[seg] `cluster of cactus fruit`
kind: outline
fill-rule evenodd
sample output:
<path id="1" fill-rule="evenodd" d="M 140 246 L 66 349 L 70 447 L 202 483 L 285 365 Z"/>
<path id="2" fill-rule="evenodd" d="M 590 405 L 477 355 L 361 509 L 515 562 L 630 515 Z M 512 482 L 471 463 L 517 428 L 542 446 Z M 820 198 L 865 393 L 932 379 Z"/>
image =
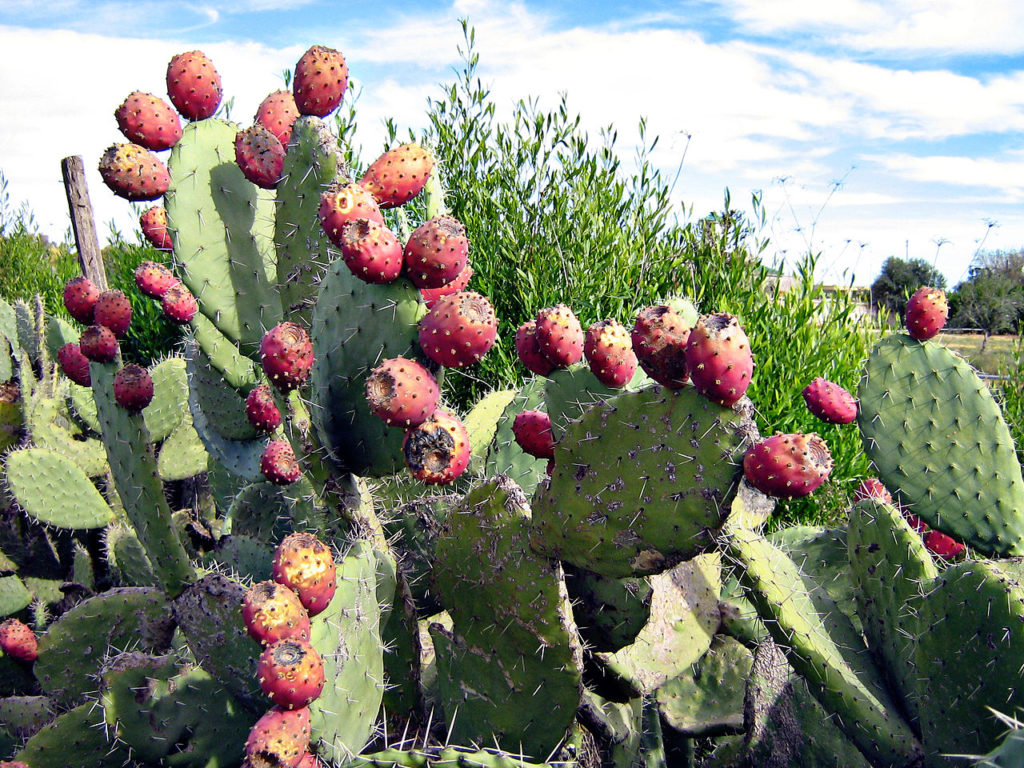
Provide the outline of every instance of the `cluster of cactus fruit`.
<path id="1" fill-rule="evenodd" d="M 355 181 L 324 121 L 344 97 L 348 67 L 339 52 L 316 45 L 297 64 L 292 90 L 271 93 L 245 130 L 215 117 L 223 89 L 215 67 L 200 51 L 175 56 L 167 70 L 168 103 L 134 92 L 115 114 L 129 145 L 114 145 L 100 162 L 105 183 L 128 200 L 164 200 L 143 214 L 141 230 L 171 261 L 140 266 L 136 284 L 189 330 L 185 353 L 147 371 L 119 364 L 118 340 L 131 324 L 125 297 L 77 279 L 67 286 L 66 305 L 85 330 L 0 304 L 0 378 L 20 377 L 25 425 L 5 461 L 5 482 L 16 504 L 8 513 L 32 535 L 15 555 L 1 536 L 0 624 L 0 748 L 28 767 L 144 765 L 267 768 L 456 765 L 938 766 L 960 764 L 945 755 L 988 752 L 998 742 L 1002 724 L 987 711 L 1021 706 L 1016 679 L 1024 657 L 1024 588 L 1015 556 L 1024 553 L 1024 480 L 999 409 L 969 366 L 932 340 L 946 318 L 941 292 L 922 289 L 908 305 L 907 329 L 876 344 L 855 397 L 836 383 L 817 378 L 802 391 L 807 406 L 820 420 L 858 430 L 880 478 L 865 480 L 845 529 L 800 528 L 762 534 L 776 497 L 806 496 L 827 480 L 833 459 L 817 434 L 758 436 L 747 391 L 755 366 L 740 319 L 674 298 L 639 312 L 631 329 L 612 319 L 584 326 L 565 304 L 540 310 L 515 333 L 519 359 L 532 375 L 519 390 L 490 393 L 461 419 L 444 402 L 444 368 L 474 365 L 495 343 L 497 321 L 487 299 L 471 290 L 467 231 L 444 210 L 441 174 L 426 150 L 413 143 L 388 151 Z M 52 561 L 59 600 L 28 565 L 41 552 Z M 171 509 L 177 485 L 195 487 L 190 507 Z M 409 232 L 409 203 L 425 204 L 425 223 Z M 52 374 L 54 354 L 71 383 Z"/>

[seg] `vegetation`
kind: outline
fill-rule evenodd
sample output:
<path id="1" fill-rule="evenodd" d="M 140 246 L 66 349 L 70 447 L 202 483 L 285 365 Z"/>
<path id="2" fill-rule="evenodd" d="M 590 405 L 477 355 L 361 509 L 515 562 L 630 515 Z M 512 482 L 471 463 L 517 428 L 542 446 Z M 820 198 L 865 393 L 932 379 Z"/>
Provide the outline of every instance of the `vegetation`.
<path id="1" fill-rule="evenodd" d="M 872 301 L 876 307 L 883 307 L 900 316 L 904 313 L 908 299 L 921 286 L 931 286 L 945 290 L 946 282 L 944 275 L 923 259 L 912 259 L 906 260 L 890 256 L 883 264 L 881 272 L 871 286 Z"/>
<path id="2" fill-rule="evenodd" d="M 951 324 L 956 327 L 977 328 L 983 330 L 982 352 L 991 334 L 1014 333 L 1024 321 L 1024 251 L 1019 250 L 1014 252 L 987 252 L 979 254 L 970 267 L 967 279 L 958 284 L 950 296 Z"/>

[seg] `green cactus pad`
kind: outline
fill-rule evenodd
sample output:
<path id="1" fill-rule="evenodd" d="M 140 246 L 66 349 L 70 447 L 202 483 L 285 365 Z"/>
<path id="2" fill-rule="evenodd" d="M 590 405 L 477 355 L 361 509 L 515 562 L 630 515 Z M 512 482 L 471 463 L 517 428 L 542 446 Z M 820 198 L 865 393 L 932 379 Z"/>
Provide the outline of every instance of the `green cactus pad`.
<path id="1" fill-rule="evenodd" d="M 533 494 L 537 486 L 546 476 L 547 460 L 526 454 L 515 440 L 512 428 L 516 415 L 527 410 L 543 410 L 546 379 L 535 376 L 527 381 L 507 405 L 498 421 L 494 436 L 489 446 L 482 473 L 489 478 L 498 475 L 506 475 L 516 482 L 528 496 Z"/>
<path id="2" fill-rule="evenodd" d="M 1012 436 L 990 391 L 967 362 L 935 342 L 919 342 L 902 333 L 884 338 L 873 349 L 858 390 L 860 405 L 858 421 L 864 448 L 883 482 L 906 508 L 932 526 L 989 555 L 1024 555 L 1024 486 Z"/>
<path id="3" fill-rule="evenodd" d="M 191 322 L 192 337 L 186 344 L 186 352 L 191 343 L 196 343 L 208 359 L 213 368 L 223 377 L 224 382 L 241 393 L 247 393 L 258 381 L 256 368 L 252 360 L 242 355 L 235 343 L 222 334 L 211 321 L 198 312 Z"/>
<path id="4" fill-rule="evenodd" d="M 211 459 L 193 425 L 190 412 L 186 411 L 185 416 L 179 425 L 174 429 L 161 446 L 157 458 L 157 468 L 160 478 L 166 482 L 180 480 L 193 477 L 207 471 Z"/>
<path id="5" fill-rule="evenodd" d="M 573 605 L 573 615 L 581 635 L 588 648 L 595 651 L 614 652 L 634 642 L 651 615 L 652 587 L 646 578 L 614 579 L 563 564 L 567 590 Z"/>
<path id="6" fill-rule="evenodd" d="M 489 447 L 495 435 L 502 415 L 517 393 L 513 390 L 497 390 L 489 393 L 479 400 L 462 421 L 467 431 L 471 448 L 469 471 L 478 474 L 482 471 Z"/>
<path id="7" fill-rule="evenodd" d="M 194 393 L 196 401 L 208 419 L 210 424 L 220 436 L 228 440 L 251 440 L 257 438 L 259 434 L 248 420 L 245 410 L 245 399 L 237 390 L 230 386 L 212 364 L 208 356 L 196 345 L 187 345 L 189 384 Z"/>
<path id="8" fill-rule="evenodd" d="M 155 387 L 152 401 L 142 412 L 146 427 L 150 434 L 151 440 L 155 443 L 165 440 L 181 421 L 186 408 L 189 387 L 185 367 L 185 361 L 180 358 L 167 358 L 149 370 Z"/>
<path id="9" fill-rule="evenodd" d="M 157 587 L 157 580 L 144 549 L 132 529 L 122 524 L 115 524 L 107 528 L 106 533 L 105 547 L 108 565 L 118 575 L 121 585 Z"/>
<path id="10" fill-rule="evenodd" d="M 0 616 L 5 617 L 18 612 L 29 606 L 32 600 L 31 594 L 20 577 L 16 575 L 0 576 Z"/>
<path id="11" fill-rule="evenodd" d="M 40 348 L 39 343 L 40 339 L 37 330 L 35 313 L 33 307 L 23 300 L 19 299 L 14 302 L 17 335 L 8 337 L 10 341 L 15 341 L 27 354 L 31 362 L 37 366 L 39 360 Z"/>
<path id="12" fill-rule="evenodd" d="M 50 358 L 56 360 L 60 348 L 69 343 L 77 343 L 80 338 L 80 332 L 70 323 L 57 315 L 49 315 L 47 320 L 45 341 Z"/>
<path id="13" fill-rule="evenodd" d="M 35 768 L 117 768 L 131 764 L 130 753 L 126 746 L 108 738 L 104 725 L 102 709 L 91 702 L 76 707 L 60 716 L 37 732 L 13 758 Z"/>
<path id="14" fill-rule="evenodd" d="M 23 744 L 43 727 L 54 719 L 54 704 L 47 696 L 12 696 L 0 699 L 0 742 L 4 742 L 0 749 L 0 758 L 7 759 Z"/>
<path id="15" fill-rule="evenodd" d="M 223 567 L 218 570 L 227 569 L 238 578 L 247 583 L 256 583 L 272 579 L 272 567 L 274 552 L 272 545 L 248 536 L 233 534 L 218 538 L 215 550 L 206 556 L 208 566 L 213 567 L 216 563 Z"/>
<path id="16" fill-rule="evenodd" d="M 385 647 L 384 660 L 385 679 L 388 683 L 383 695 L 383 710 L 391 720 L 407 721 L 422 711 L 423 704 L 420 683 L 421 646 L 415 605 L 408 584 L 399 576 L 393 605 L 381 627 L 381 636 Z"/>
<path id="17" fill-rule="evenodd" d="M 689 737 L 711 736 L 743 732 L 743 704 L 747 678 L 753 659 L 751 652 L 742 644 L 730 637 L 716 636 L 707 653 L 691 666 L 690 670 L 668 681 L 656 691 L 656 700 L 665 723 L 679 733 Z"/>
<path id="18" fill-rule="evenodd" d="M 31 516 L 40 522 L 62 528 L 80 529 L 101 528 L 110 523 L 115 515 L 88 477 L 74 461 L 56 452 L 39 448 L 30 448 L 9 453 L 6 462 L 6 481 L 20 506 Z"/>
<path id="19" fill-rule="evenodd" d="M 240 490 L 232 501 L 225 522 L 225 533 L 240 534 L 263 540 L 275 545 L 283 538 L 294 530 L 319 530 L 323 521 L 324 511 L 316 506 L 312 497 L 312 487 L 308 479 L 302 478 L 290 487 L 277 486 L 267 481 L 250 483 Z"/>
<path id="20" fill-rule="evenodd" d="M 855 601 L 856 588 L 850 572 L 850 559 L 847 552 L 847 530 L 840 528 L 831 529 L 818 526 L 801 526 L 783 528 L 767 535 L 768 540 L 787 554 L 799 568 L 802 574 L 821 587 L 836 603 L 838 608 L 849 617 L 856 627 L 860 628 L 861 620 L 857 612 Z"/>
<path id="21" fill-rule="evenodd" d="M 1006 735 L 1002 742 L 996 748 L 991 751 L 977 764 L 978 768 L 1018 768 L 1024 764 L 1024 727 L 1020 722 L 1004 717 L 1004 722 L 1013 727 Z"/>
<path id="22" fill-rule="evenodd" d="M 27 422 L 33 445 L 38 448 L 51 450 L 71 459 L 90 477 L 96 477 L 107 472 L 108 468 L 107 457 L 102 443 L 98 440 L 87 438 L 70 418 L 63 407 L 63 402 L 57 398 L 41 397 L 33 397 L 28 409 Z"/>
<path id="23" fill-rule="evenodd" d="M 431 589 L 431 579 L 437 538 L 452 508 L 461 498 L 456 496 L 434 496 L 407 503 L 395 508 L 395 514 L 383 521 L 383 529 L 398 560 L 400 569 L 410 588 L 413 598 L 424 617 L 435 614 L 442 609 Z"/>
<path id="24" fill-rule="evenodd" d="M 90 387 L 84 387 L 69 381 L 68 388 L 68 405 L 73 416 L 86 428 L 97 434 L 101 431 L 95 404 Z"/>
<path id="25" fill-rule="evenodd" d="M 390 749 L 363 755 L 346 764 L 346 768 L 431 768 L 431 766 L 457 768 L 552 768 L 552 764 L 526 762 L 520 754 L 491 749 L 475 750 L 457 747 L 425 747 L 427 748 L 406 750 Z M 557 763 L 564 768 L 570 768 L 574 763 Z"/>
<path id="26" fill-rule="evenodd" d="M 603 575 L 621 577 L 662 571 L 712 546 L 713 535 L 721 525 L 737 488 L 740 459 L 753 426 L 743 408 L 723 408 L 701 397 L 691 387 L 675 390 L 655 388 L 620 394 L 594 406 L 568 428 L 555 450 L 555 469 L 548 485 L 539 487 L 534 498 L 534 546 L 542 552 Z"/>
<path id="27" fill-rule="evenodd" d="M 617 395 L 623 391 L 635 391 L 653 382 L 639 367 L 631 380 L 623 389 L 612 388 L 600 382 L 590 370 L 586 363 L 581 362 L 573 365 L 568 368 L 555 370 L 545 380 L 545 396 L 546 410 L 551 420 L 552 433 L 556 442 L 561 439 L 569 422 L 579 418 L 584 412 L 598 402 Z"/>

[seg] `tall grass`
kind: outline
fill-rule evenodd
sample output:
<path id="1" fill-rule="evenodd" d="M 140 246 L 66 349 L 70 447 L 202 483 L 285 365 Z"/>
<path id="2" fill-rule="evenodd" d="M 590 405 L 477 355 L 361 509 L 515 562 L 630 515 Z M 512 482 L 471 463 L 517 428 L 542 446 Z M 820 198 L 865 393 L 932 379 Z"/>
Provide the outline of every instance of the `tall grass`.
<path id="1" fill-rule="evenodd" d="M 1018 333 L 1017 341 L 1013 363 L 1003 365 L 998 372 L 1004 377 L 996 390 L 997 397 L 1003 408 L 1004 415 L 1009 425 L 1014 439 L 1019 460 L 1024 463 L 1024 327 Z"/>

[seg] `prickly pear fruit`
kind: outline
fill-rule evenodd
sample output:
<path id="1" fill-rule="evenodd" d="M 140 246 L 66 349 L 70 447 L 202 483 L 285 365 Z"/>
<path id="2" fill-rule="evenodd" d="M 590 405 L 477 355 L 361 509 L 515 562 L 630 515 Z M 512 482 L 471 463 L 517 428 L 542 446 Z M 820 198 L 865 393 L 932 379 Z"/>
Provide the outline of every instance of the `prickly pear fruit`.
<path id="1" fill-rule="evenodd" d="M 111 289 L 100 294 L 94 309 L 94 324 L 103 325 L 110 329 L 118 339 L 122 338 L 130 327 L 131 323 L 132 311 L 130 301 L 122 291 L 115 289 Z"/>
<path id="2" fill-rule="evenodd" d="M 169 251 L 173 249 L 173 242 L 167 229 L 166 210 L 161 206 L 152 206 L 142 213 L 139 220 L 141 230 L 145 238 L 155 247 L 160 250 Z"/>
<path id="3" fill-rule="evenodd" d="M 700 318 L 688 338 L 686 350 L 687 371 L 699 394 L 712 401 L 726 407 L 734 405 L 746 393 L 753 370 L 753 359 L 748 338 L 735 317 L 726 313 L 714 313 Z"/>
<path id="4" fill-rule="evenodd" d="M 153 152 L 135 144 L 113 144 L 106 150 L 100 161 L 99 170 L 103 181 L 114 194 L 131 201 L 149 201 L 159 198 L 167 192 L 171 180 L 167 167 Z"/>
<path id="5" fill-rule="evenodd" d="M 168 289 L 179 283 L 178 279 L 174 276 L 170 269 L 164 265 L 153 261 L 144 261 L 135 269 L 135 283 L 144 294 L 153 298 L 162 299 Z"/>
<path id="6" fill-rule="evenodd" d="M 633 376 L 637 367 L 637 358 L 633 350 L 630 336 L 622 324 L 614 320 L 603 320 L 593 324 L 587 329 L 584 345 L 584 353 L 591 371 L 597 379 L 607 386 L 617 388 L 625 386 Z"/>
<path id="7" fill-rule="evenodd" d="M 335 181 L 321 196 L 319 211 L 321 225 L 331 241 L 340 248 L 343 241 L 342 231 L 345 225 L 358 219 L 368 219 L 384 226 L 384 220 L 379 207 L 372 195 L 358 184 L 347 184 Z"/>
<path id="8" fill-rule="evenodd" d="M 432 417 L 417 427 L 408 430 L 404 438 L 403 449 L 406 464 L 413 476 L 426 484 L 449 484 L 461 475 L 468 466 L 471 448 L 467 431 L 461 421 L 451 413 L 438 409 Z"/>
<path id="9" fill-rule="evenodd" d="M 307 707 L 291 710 L 274 707 L 264 714 L 253 726 L 246 741 L 245 752 L 247 760 L 246 768 L 295 768 L 308 750 L 311 734 L 310 713 Z"/>
<path id="10" fill-rule="evenodd" d="M 34 662 L 37 657 L 37 639 L 31 628 L 19 620 L 12 618 L 0 623 L 0 649 L 6 655 L 23 662 Z"/>
<path id="11" fill-rule="evenodd" d="M 65 286 L 63 296 L 63 302 L 68 311 L 74 319 L 83 324 L 89 325 L 94 323 L 94 309 L 101 292 L 97 286 L 84 276 L 78 276 L 68 281 Z"/>
<path id="12" fill-rule="evenodd" d="M 348 69 L 344 57 L 338 50 L 316 45 L 308 49 L 296 64 L 293 82 L 293 95 L 298 110 L 301 114 L 325 117 L 338 107 L 345 93 L 348 82 Z"/>
<path id="13" fill-rule="evenodd" d="M 162 310 L 164 315 L 171 320 L 179 324 L 185 324 L 191 321 L 198 310 L 198 304 L 194 296 L 185 285 L 179 282 L 168 287 L 162 298 Z"/>
<path id="14" fill-rule="evenodd" d="M 905 314 L 905 319 L 907 330 L 910 336 L 919 341 L 931 339 L 941 331 L 947 321 L 949 308 L 945 293 L 941 289 L 930 287 L 922 287 L 915 292 L 908 301 Z"/>
<path id="15" fill-rule="evenodd" d="M 242 614 L 249 636 L 266 647 L 280 640 L 296 637 L 309 640 L 310 620 L 308 613 L 295 593 L 289 588 L 274 581 L 259 582 L 247 591 L 243 600 Z"/>
<path id="16" fill-rule="evenodd" d="M 79 342 L 80 350 L 89 360 L 99 362 L 112 362 L 118 354 L 119 348 L 117 339 L 108 327 L 101 325 L 91 325 L 82 332 Z"/>
<path id="17" fill-rule="evenodd" d="M 291 445 L 287 440 L 272 440 L 265 447 L 261 455 L 260 464 L 261 471 L 265 478 L 276 485 L 289 485 L 297 481 L 301 475 L 301 469 Z"/>
<path id="18" fill-rule="evenodd" d="M 310 752 L 306 752 L 296 767 L 297 768 L 322 768 L 322 764 L 314 754 Z M 4 767 L 0 764 L 0 768 Z"/>
<path id="19" fill-rule="evenodd" d="M 182 128 L 178 114 L 166 102 L 151 94 L 139 91 L 135 91 L 127 97 L 115 112 L 115 116 L 119 129 L 129 141 L 154 151 L 166 150 L 174 146 L 182 136 Z"/>
<path id="20" fill-rule="evenodd" d="M 394 281 L 401 273 L 403 262 L 402 246 L 392 231 L 382 224 L 368 219 L 356 219 L 345 224 L 341 230 L 340 247 L 345 264 L 356 277 L 370 284 L 382 284 Z"/>
<path id="21" fill-rule="evenodd" d="M 402 357 L 386 360 L 371 372 L 366 381 L 366 395 L 371 411 L 389 425 L 408 428 L 420 425 L 436 411 L 439 400 L 439 389 L 433 374 L 418 362 Z"/>
<path id="22" fill-rule="evenodd" d="M 874 498 L 889 504 L 893 502 L 891 494 L 881 482 L 875 478 L 865 478 L 854 492 L 853 497 L 855 502 L 859 502 L 869 498 Z"/>
<path id="23" fill-rule="evenodd" d="M 842 387 L 821 377 L 816 377 L 802 392 L 806 404 L 811 413 L 822 421 L 835 424 L 848 424 L 854 421 L 857 415 L 857 401 L 849 392 Z"/>
<path id="24" fill-rule="evenodd" d="M 391 208 L 403 205 L 421 192 L 433 168 L 433 160 L 429 153 L 418 144 L 411 143 L 403 145 L 384 153 L 368 169 L 359 183 L 375 197 L 382 209 Z"/>
<path id="25" fill-rule="evenodd" d="M 452 216 L 441 216 L 429 220 L 418 227 L 412 234 L 404 250 L 405 267 L 410 280 L 419 288 L 438 288 L 454 280 L 467 267 L 469 244 L 464 225 Z"/>
<path id="26" fill-rule="evenodd" d="M 285 149 L 276 135 L 262 125 L 254 125 L 236 133 L 234 145 L 236 162 L 247 180 L 264 189 L 274 189 L 280 181 L 283 169 Z"/>
<path id="27" fill-rule="evenodd" d="M 246 415 L 249 422 L 256 430 L 262 433 L 269 433 L 276 429 L 282 422 L 282 415 L 275 401 L 270 387 L 264 384 L 260 384 L 252 389 L 247 396 L 245 404 Z"/>
<path id="28" fill-rule="evenodd" d="M 285 148 L 288 145 L 294 124 L 299 115 L 292 92 L 284 90 L 278 90 L 270 94 L 262 101 L 257 110 L 253 122 L 264 126 L 274 134 Z"/>
<path id="29" fill-rule="evenodd" d="M 58 362 L 64 374 L 74 382 L 82 386 L 91 386 L 90 363 L 89 359 L 82 353 L 78 343 L 71 342 L 62 346 L 58 351 Z"/>
<path id="30" fill-rule="evenodd" d="M 260 351 L 261 364 L 270 381 L 279 391 L 286 393 L 299 387 L 308 379 L 314 360 L 312 345 L 308 334 L 302 326 L 292 322 L 285 322 L 276 326 L 266 333 L 261 342 Z"/>
<path id="31" fill-rule="evenodd" d="M 260 657 L 257 668 L 258 680 L 262 690 L 276 705 L 284 709 L 296 709 L 306 706 L 320 696 L 325 682 L 324 668 L 322 658 L 307 640 L 295 637 L 280 640 L 266 647 Z"/>
<path id="32" fill-rule="evenodd" d="M 21 761 L 15 760 L 9 761 L 0 761 L 0 768 L 32 768 L 25 763 Z"/>
<path id="33" fill-rule="evenodd" d="M 547 376 L 558 367 L 547 358 L 541 350 L 536 337 L 536 320 L 530 320 L 523 323 L 517 330 L 515 339 L 517 352 L 520 360 L 527 369 L 538 375 Z"/>
<path id="34" fill-rule="evenodd" d="M 464 291 L 441 298 L 422 320 L 419 327 L 419 342 L 426 355 L 435 362 L 445 367 L 464 367 L 479 361 L 490 349 L 497 339 L 497 319 L 490 303 L 484 296 L 472 291 Z"/>
<path id="35" fill-rule="evenodd" d="M 516 415 L 513 424 L 513 435 L 518 445 L 528 454 L 538 458 L 554 459 L 554 441 L 550 417 L 546 413 L 535 410 L 525 410 Z"/>
<path id="36" fill-rule="evenodd" d="M 580 361 L 583 356 L 584 336 L 581 324 L 571 309 L 564 304 L 560 303 L 553 307 L 541 309 L 536 317 L 536 338 L 540 352 L 557 368 L 566 367 Z"/>
<path id="37" fill-rule="evenodd" d="M 966 550 L 964 545 L 945 534 L 937 530 L 931 529 L 926 532 L 923 538 L 926 548 L 931 552 L 945 559 L 953 559 L 963 555 Z"/>
<path id="38" fill-rule="evenodd" d="M 166 75 L 167 91 L 173 105 L 187 120 L 202 120 L 215 114 L 222 98 L 221 78 L 211 61 L 203 52 L 197 50 L 176 55 L 169 62 Z"/>
<path id="39" fill-rule="evenodd" d="M 154 385 L 150 374 L 146 369 L 134 364 L 128 364 L 121 369 L 115 374 L 113 385 L 115 400 L 120 406 L 131 412 L 139 412 L 151 403 L 154 393 Z"/>
<path id="40" fill-rule="evenodd" d="M 274 580 L 292 589 L 311 616 L 317 615 L 329 605 L 336 590 L 336 567 L 331 549 L 311 533 L 296 532 L 284 538 L 275 551 L 272 570 Z"/>
<path id="41" fill-rule="evenodd" d="M 755 488 L 769 495 L 786 498 L 806 496 L 814 491 L 828 478 L 833 464 L 831 455 L 825 442 L 817 434 L 783 434 L 779 433 L 752 446 L 744 456 L 744 476 Z"/>
<path id="42" fill-rule="evenodd" d="M 631 334 L 632 345 L 640 366 L 652 379 L 666 387 L 673 389 L 681 388 L 688 380 L 686 365 L 686 346 L 691 328 L 669 305 L 654 305 L 641 310 L 636 319 Z"/>
<path id="43" fill-rule="evenodd" d="M 433 308 L 434 304 L 440 299 L 444 297 L 464 290 L 468 287 L 469 281 L 473 274 L 473 270 L 471 266 L 467 265 L 465 269 L 451 282 L 437 288 L 428 288 L 420 289 L 421 296 L 426 305 L 428 310 Z"/>

